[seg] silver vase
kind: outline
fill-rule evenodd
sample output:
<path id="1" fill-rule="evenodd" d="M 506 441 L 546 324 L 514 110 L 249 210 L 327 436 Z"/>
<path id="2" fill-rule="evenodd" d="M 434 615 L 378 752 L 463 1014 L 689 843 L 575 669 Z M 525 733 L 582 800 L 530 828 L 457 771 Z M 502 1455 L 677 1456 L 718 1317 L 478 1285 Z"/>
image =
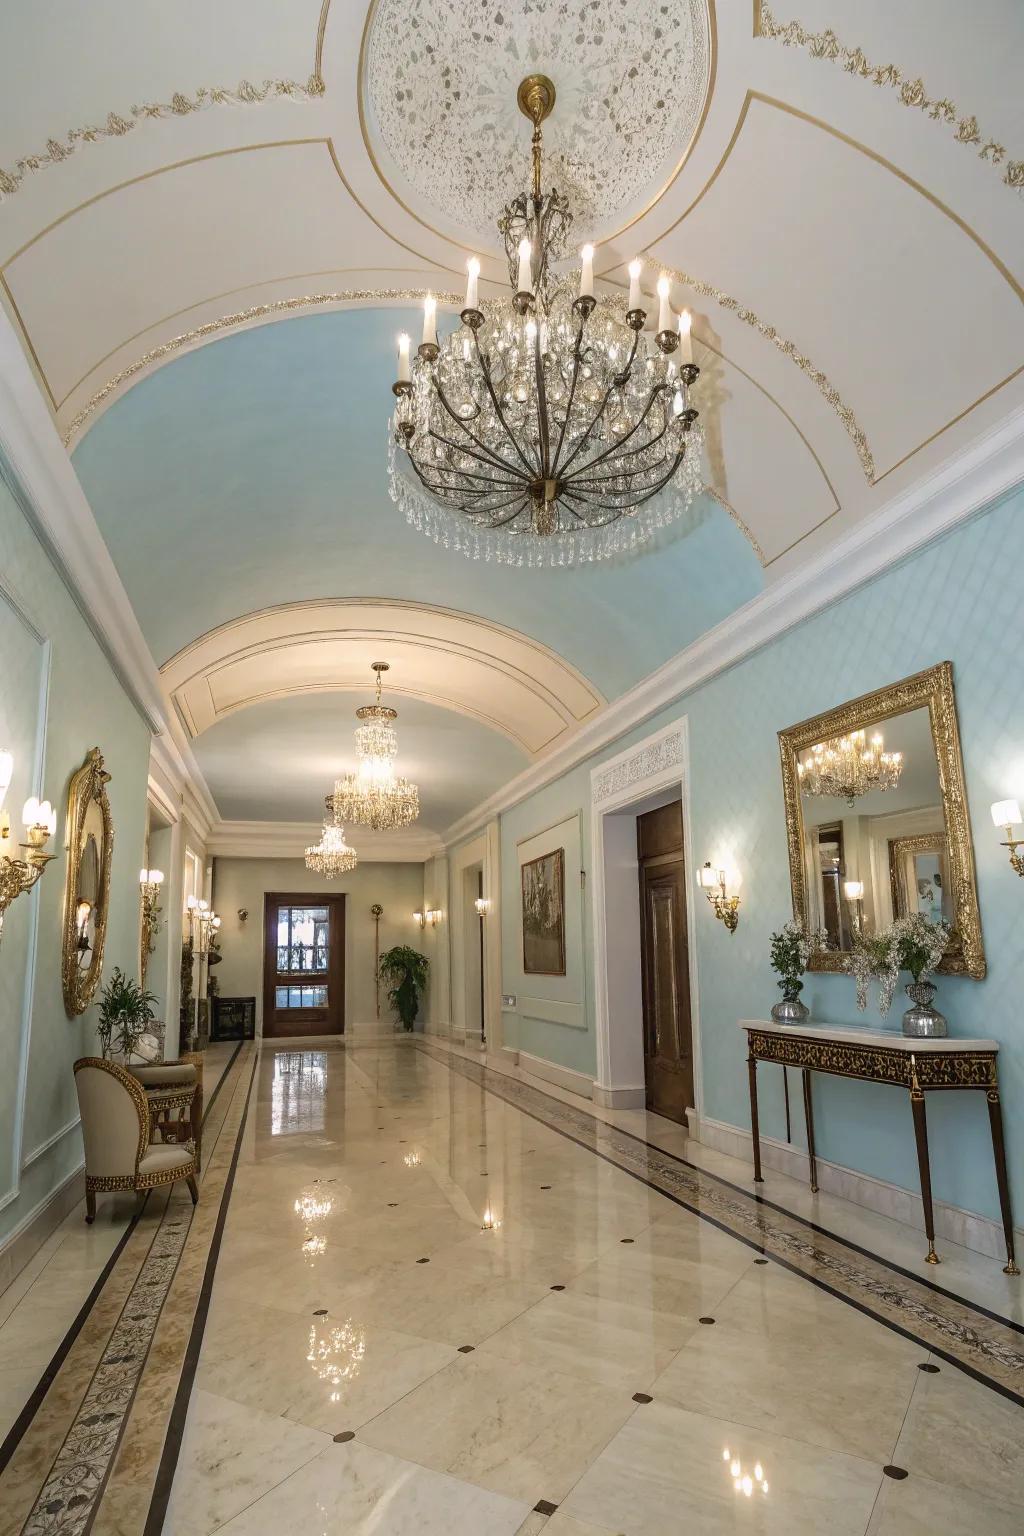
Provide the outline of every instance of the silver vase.
<path id="1" fill-rule="evenodd" d="M 783 993 L 783 999 L 771 1008 L 771 1016 L 774 1022 L 781 1024 L 798 1024 L 806 1021 L 809 1017 L 809 1009 L 798 998 L 804 984 L 798 979 L 784 979 L 777 984 Z"/>
<path id="2" fill-rule="evenodd" d="M 937 989 L 928 980 L 906 985 L 906 992 L 914 1005 L 905 1011 L 902 1022 L 902 1031 L 904 1036 L 916 1038 L 945 1038 L 948 1032 L 946 1017 L 930 1005 Z"/>

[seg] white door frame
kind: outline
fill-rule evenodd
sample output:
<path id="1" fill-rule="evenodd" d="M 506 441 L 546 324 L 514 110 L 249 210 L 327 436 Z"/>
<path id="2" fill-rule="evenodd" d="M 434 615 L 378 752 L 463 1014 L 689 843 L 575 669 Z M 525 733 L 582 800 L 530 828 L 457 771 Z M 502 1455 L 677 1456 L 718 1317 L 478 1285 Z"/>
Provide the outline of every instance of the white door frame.
<path id="1" fill-rule="evenodd" d="M 682 806 L 685 860 L 693 862 L 689 761 L 688 720 L 685 715 L 591 770 L 592 911 L 594 946 L 596 1048 L 598 1076 L 595 1085 L 595 1099 L 609 1107 L 643 1107 L 642 1084 L 623 1081 L 612 1050 L 615 1025 L 610 1016 L 610 965 L 614 969 L 618 962 L 608 943 L 608 894 L 606 890 L 605 816 L 627 810 L 666 790 L 678 788 Z M 691 878 L 685 879 L 695 1108 L 700 1115 L 703 1098 L 694 890 Z"/>

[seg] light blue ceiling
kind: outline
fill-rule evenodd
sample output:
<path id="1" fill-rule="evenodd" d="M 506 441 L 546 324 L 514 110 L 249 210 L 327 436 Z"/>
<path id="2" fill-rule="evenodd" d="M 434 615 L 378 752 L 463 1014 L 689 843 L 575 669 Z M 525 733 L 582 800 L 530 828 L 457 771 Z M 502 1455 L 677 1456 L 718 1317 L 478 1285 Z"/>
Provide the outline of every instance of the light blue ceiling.
<path id="1" fill-rule="evenodd" d="M 366 700 L 351 693 L 297 695 L 261 702 L 229 715 L 202 734 L 194 743 L 195 754 L 223 818 L 230 820 L 316 821 L 323 814 L 323 799 L 340 773 L 355 766 L 354 734 L 356 707 L 371 697 L 368 689 Z M 475 720 L 418 699 L 391 698 L 399 713 L 397 771 L 419 785 L 422 828 L 441 832 L 513 777 L 528 761 L 526 755 L 506 737 Z M 358 834 L 350 839 L 358 850 Z"/>
<path id="2" fill-rule="evenodd" d="M 748 543 L 723 510 L 709 502 L 692 526 L 655 551 L 625 563 L 547 572 L 478 564 L 440 549 L 408 526 L 387 495 L 386 423 L 391 409 L 396 335 L 404 327 L 418 334 L 413 310 L 366 309 L 293 318 L 239 333 L 184 355 L 131 389 L 107 411 L 76 448 L 73 461 L 156 660 L 160 664 L 199 635 L 234 617 L 275 604 L 314 597 L 363 596 L 413 599 L 448 606 L 502 622 L 547 643 L 613 698 L 761 589 L 762 572 Z"/>

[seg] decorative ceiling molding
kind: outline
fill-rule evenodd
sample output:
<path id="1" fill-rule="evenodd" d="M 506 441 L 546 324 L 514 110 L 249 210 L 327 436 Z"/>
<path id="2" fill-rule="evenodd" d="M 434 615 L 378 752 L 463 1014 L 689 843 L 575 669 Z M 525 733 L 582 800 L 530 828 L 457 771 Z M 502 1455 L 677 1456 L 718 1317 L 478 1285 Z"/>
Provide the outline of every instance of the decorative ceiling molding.
<path id="1" fill-rule="evenodd" d="M 770 563 L 767 559 L 765 552 L 750 528 L 729 501 L 710 485 L 705 484 L 704 491 L 707 496 L 726 511 L 736 525 L 748 540 L 762 567 L 766 567 Z"/>
<path id="2" fill-rule="evenodd" d="M 964 115 L 949 98 L 930 98 L 921 78 L 911 79 L 895 64 L 875 65 L 870 62 L 859 47 L 851 48 L 842 43 L 830 28 L 817 33 L 807 30 L 799 21 L 779 22 L 761 0 L 755 6 L 754 36 L 779 42 L 784 46 L 802 48 L 814 59 L 840 64 L 846 73 L 895 91 L 902 105 L 921 112 L 937 124 L 951 128 L 956 143 L 977 148 L 977 157 L 995 167 L 1002 167 L 1006 154 L 1005 146 L 983 136 L 973 115 Z M 1024 191 L 1024 159 L 1006 161 L 1001 181 L 1018 192 Z"/>
<path id="3" fill-rule="evenodd" d="M 0 166 L 0 203 L 17 193 L 29 171 L 36 173 L 68 160 L 84 144 L 92 144 L 104 139 L 122 138 L 132 132 L 139 123 L 157 119 L 184 118 L 215 106 L 254 106 L 273 100 L 287 99 L 299 103 L 308 102 L 324 96 L 326 88 L 322 73 L 323 42 L 331 0 L 323 0 L 315 42 L 313 70 L 304 85 L 290 78 L 265 78 L 260 86 L 243 77 L 236 87 L 199 87 L 192 95 L 175 91 L 169 102 L 153 102 L 131 105 L 127 117 L 111 110 L 103 124 L 70 129 L 61 139 L 50 138 L 44 151 L 22 157 L 10 171 Z"/>
<path id="4" fill-rule="evenodd" d="M 868 483 L 874 483 L 875 475 L 874 459 L 865 433 L 854 413 L 825 374 L 790 341 L 738 300 L 693 275 L 663 265 L 663 269 L 676 281 L 691 288 L 703 297 L 711 299 L 744 323 L 757 330 L 762 337 L 772 343 L 810 379 L 839 418 L 853 443 Z"/>
<path id="5" fill-rule="evenodd" d="M 88 419 L 109 396 L 147 367 L 191 345 L 232 329 L 279 314 L 337 304 L 371 302 L 422 302 L 428 291 L 424 288 L 395 289 L 352 289 L 283 299 L 252 306 L 191 329 L 150 350 L 111 378 L 74 417 L 63 432 L 63 442 L 67 448 Z M 440 305 L 458 305 L 462 296 L 452 293 L 433 293 Z"/>
<path id="6" fill-rule="evenodd" d="M 271 699 L 333 691 L 368 692 L 370 666 L 378 656 L 393 663 L 388 690 L 470 716 L 508 737 L 529 756 L 544 752 L 604 706 L 604 696 L 550 648 L 510 628 L 472 614 L 423 603 L 391 599 L 339 598 L 286 604 L 242 616 L 207 633 L 170 659 L 161 669 L 161 679 L 190 737 L 194 738 L 234 712 Z"/>

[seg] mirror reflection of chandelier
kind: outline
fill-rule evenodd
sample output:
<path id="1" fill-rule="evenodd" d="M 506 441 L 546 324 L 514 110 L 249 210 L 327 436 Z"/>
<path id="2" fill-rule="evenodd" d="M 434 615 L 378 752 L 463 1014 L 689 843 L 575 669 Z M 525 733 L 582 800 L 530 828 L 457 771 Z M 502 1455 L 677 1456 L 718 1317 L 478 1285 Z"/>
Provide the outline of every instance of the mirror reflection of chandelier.
<path id="1" fill-rule="evenodd" d="M 341 1389 L 344 1383 L 358 1376 L 365 1351 L 365 1331 L 348 1319 L 344 1323 L 332 1325 L 324 1314 L 310 1328 L 307 1358 L 318 1378 L 330 1387 L 330 1402 L 339 1402 L 342 1396 Z"/>
<path id="2" fill-rule="evenodd" d="M 875 789 L 884 791 L 898 787 L 904 764 L 903 754 L 899 752 L 885 752 L 882 734 L 876 732 L 869 741 L 864 730 L 858 730 L 838 738 L 814 745 L 797 764 L 800 789 L 808 795 L 844 798 L 851 805 L 858 798 Z"/>
<path id="3" fill-rule="evenodd" d="M 397 711 L 381 703 L 382 674 L 390 669 L 388 663 L 376 662 L 371 665 L 377 679 L 375 703 L 358 709 L 356 715 L 360 723 L 355 732 L 359 768 L 336 780 L 334 795 L 327 798 L 335 824 L 353 823 L 377 830 L 390 830 L 407 826 L 419 816 L 418 787 L 395 773 L 394 762 L 399 747 L 393 723 L 397 718 Z"/>
<path id="4" fill-rule="evenodd" d="M 693 362 L 689 313 L 673 314 L 667 274 L 658 281 L 659 307 L 655 336 L 644 335 L 648 302 L 640 287 L 641 262 L 631 263 L 629 299 L 596 299 L 593 246 L 583 246 L 579 280 L 554 275 L 553 262 L 562 254 L 573 216 L 559 191 L 541 192 L 541 124 L 555 106 L 555 85 L 544 75 L 530 75 L 519 85 L 518 106 L 534 125 L 532 190 L 508 204 L 498 222 L 508 256 L 512 296 L 481 304 L 478 293 L 479 261 L 472 257 L 461 328 L 438 343 L 435 299 L 426 299 L 422 342 L 413 361 L 408 336 L 401 337 L 389 466 L 391 494 L 414 527 L 471 557 L 534 565 L 568 565 L 630 551 L 685 511 L 702 487 L 700 434 L 690 392 L 700 372 Z M 413 474 L 400 468 L 402 452 Z"/>
<path id="5" fill-rule="evenodd" d="M 354 869 L 358 862 L 357 853 L 345 842 L 344 828 L 329 821 L 324 824 L 320 843 L 305 850 L 305 863 L 307 868 L 327 879 Z"/>

